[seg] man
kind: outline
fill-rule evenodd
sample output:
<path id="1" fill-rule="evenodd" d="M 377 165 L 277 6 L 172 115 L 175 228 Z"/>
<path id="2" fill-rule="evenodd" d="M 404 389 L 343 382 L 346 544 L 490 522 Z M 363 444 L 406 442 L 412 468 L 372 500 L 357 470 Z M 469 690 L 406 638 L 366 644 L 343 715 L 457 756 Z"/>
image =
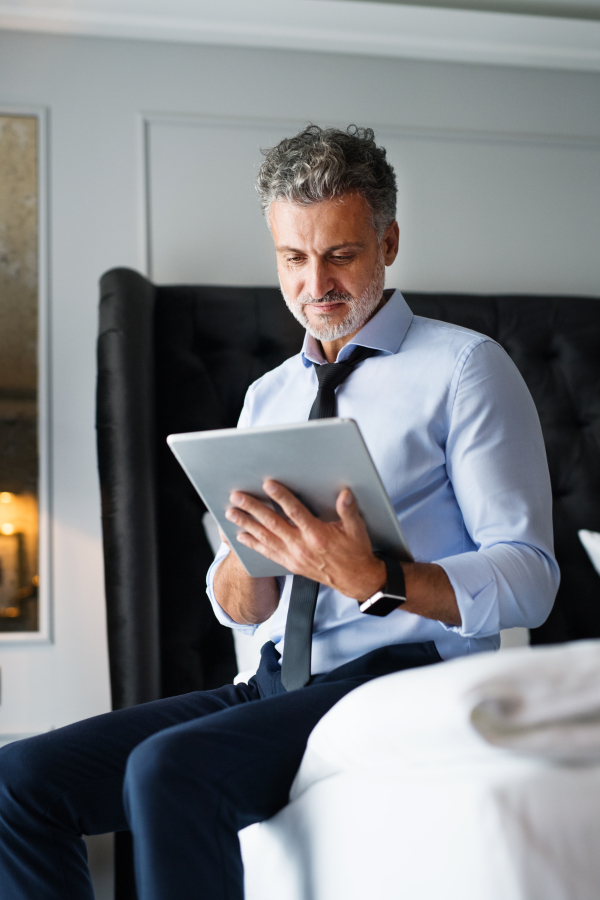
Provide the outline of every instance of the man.
<path id="1" fill-rule="evenodd" d="M 246 426 L 300 421 L 334 412 L 357 419 L 417 561 L 406 565 L 373 553 L 352 492 L 343 490 L 337 499 L 338 522 L 318 522 L 284 486 L 268 481 L 264 488 L 286 513 L 288 521 L 249 495 L 234 493 L 229 518 L 242 528 L 238 540 L 296 573 L 284 579 L 249 577 L 224 543 L 208 575 L 209 595 L 219 620 L 248 632 L 269 618 L 271 641 L 264 646 L 259 670 L 249 683 L 172 698 L 97 717 L 0 750 L 0 882 L 3 900 L 88 900 L 92 896 L 81 835 L 132 828 L 139 900 L 241 900 L 244 892 L 237 830 L 274 814 L 285 804 L 311 729 L 334 703 L 355 687 L 380 675 L 498 646 L 500 627 L 539 625 L 550 611 L 559 578 L 552 552 L 550 487 L 540 426 L 529 393 L 503 349 L 484 336 L 447 324 L 414 317 L 398 292 L 384 292 L 384 270 L 396 258 L 399 234 L 395 216 L 395 175 L 369 129 L 325 130 L 312 126 L 267 152 L 258 180 L 259 194 L 275 244 L 281 286 L 287 305 L 308 330 L 303 351 L 250 387 L 239 424 Z M 380 616 L 361 612 L 360 604 L 380 604 L 379 591 L 395 597 Z"/>

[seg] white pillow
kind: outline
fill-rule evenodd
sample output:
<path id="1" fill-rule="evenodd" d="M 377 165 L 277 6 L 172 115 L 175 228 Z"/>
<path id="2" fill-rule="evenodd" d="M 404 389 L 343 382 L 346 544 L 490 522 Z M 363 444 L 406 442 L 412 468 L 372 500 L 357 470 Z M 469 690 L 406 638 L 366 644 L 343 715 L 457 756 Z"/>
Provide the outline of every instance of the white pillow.
<path id="1" fill-rule="evenodd" d="M 594 567 L 600 576 L 600 533 L 587 530 L 579 530 L 578 535 Z"/>

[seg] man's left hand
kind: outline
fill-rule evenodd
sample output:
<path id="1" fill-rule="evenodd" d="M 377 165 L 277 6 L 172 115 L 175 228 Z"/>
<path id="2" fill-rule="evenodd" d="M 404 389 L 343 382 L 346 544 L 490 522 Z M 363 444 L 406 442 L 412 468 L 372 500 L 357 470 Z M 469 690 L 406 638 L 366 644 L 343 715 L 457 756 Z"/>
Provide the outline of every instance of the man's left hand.
<path id="1" fill-rule="evenodd" d="M 291 572 L 319 582 L 361 602 L 369 598 L 386 583 L 386 565 L 374 555 L 365 525 L 351 491 L 345 488 L 337 497 L 336 508 L 339 521 L 323 522 L 314 516 L 290 491 L 275 481 L 267 480 L 263 485 L 266 494 L 281 507 L 289 522 L 263 502 L 245 493 L 235 492 L 229 497 L 233 507 L 226 512 L 228 520 L 243 529 L 236 537 L 239 542 L 286 568 Z"/>

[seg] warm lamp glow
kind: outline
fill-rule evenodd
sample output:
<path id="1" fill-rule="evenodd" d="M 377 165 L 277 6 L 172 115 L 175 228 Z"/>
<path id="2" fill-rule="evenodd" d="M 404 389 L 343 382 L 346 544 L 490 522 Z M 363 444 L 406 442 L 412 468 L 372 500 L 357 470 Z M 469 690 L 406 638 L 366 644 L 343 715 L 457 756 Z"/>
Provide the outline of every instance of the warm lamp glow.
<path id="1" fill-rule="evenodd" d="M 12 535 L 15 530 L 13 523 L 5 523 L 0 526 L 0 531 L 5 535 Z"/>
<path id="2" fill-rule="evenodd" d="M 13 498 L 13 497 L 12 493 L 4 491 L 5 492 L 0 492 L 0 502 L 6 504 L 11 503 Z"/>

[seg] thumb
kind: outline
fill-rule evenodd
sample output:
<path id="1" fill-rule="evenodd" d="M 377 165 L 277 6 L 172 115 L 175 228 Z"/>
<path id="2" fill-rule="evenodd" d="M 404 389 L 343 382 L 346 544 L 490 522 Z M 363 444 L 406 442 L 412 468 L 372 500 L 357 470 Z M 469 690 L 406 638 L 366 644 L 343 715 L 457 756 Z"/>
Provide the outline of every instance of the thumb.
<path id="1" fill-rule="evenodd" d="M 354 496 L 349 489 L 344 489 L 338 496 L 336 502 L 336 510 L 346 532 L 353 535 L 363 531 L 365 528 L 364 522 L 361 516 Z"/>

